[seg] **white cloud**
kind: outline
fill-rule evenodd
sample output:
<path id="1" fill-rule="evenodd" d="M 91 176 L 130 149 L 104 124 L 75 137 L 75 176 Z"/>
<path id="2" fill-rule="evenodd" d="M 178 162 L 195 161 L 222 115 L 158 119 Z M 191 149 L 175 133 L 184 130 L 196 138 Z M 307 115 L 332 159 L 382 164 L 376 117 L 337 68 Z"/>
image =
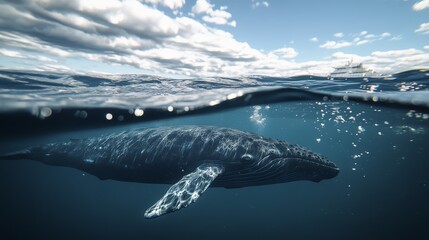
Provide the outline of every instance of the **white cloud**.
<path id="1" fill-rule="evenodd" d="M 39 52 L 43 54 L 47 54 L 46 53 L 61 57 L 68 57 L 72 54 L 70 52 L 50 45 L 43 42 L 33 37 L 19 34 L 11 33 L 0 32 L 0 47 L 2 43 L 9 48 L 13 48 L 25 50 L 30 51 Z"/>
<path id="2" fill-rule="evenodd" d="M 423 10 L 427 8 L 429 8 L 429 0 L 421 0 L 421 1 L 414 4 L 412 8 L 413 8 L 414 11 L 419 11 Z"/>
<path id="3" fill-rule="evenodd" d="M 344 36 L 344 34 L 340 32 L 337 33 L 336 34 L 335 32 L 334 37 L 339 38 L 343 38 Z"/>
<path id="4" fill-rule="evenodd" d="M 429 50 L 429 45 L 425 45 L 427 46 L 424 46 L 424 49 Z"/>
<path id="5" fill-rule="evenodd" d="M 143 0 L 143 2 L 148 3 L 155 5 L 161 5 L 174 10 L 174 9 L 178 9 L 182 7 L 185 3 L 185 0 Z"/>
<path id="6" fill-rule="evenodd" d="M 297 55 L 298 57 L 298 53 L 295 49 L 291 48 L 281 48 L 270 52 L 270 54 L 276 55 L 277 57 L 285 59 L 291 59 L 296 57 Z"/>
<path id="7" fill-rule="evenodd" d="M 355 43 L 357 47 L 358 46 L 363 45 L 368 43 L 371 41 L 369 40 L 360 40 Z"/>
<path id="8" fill-rule="evenodd" d="M 320 45 L 320 48 L 331 49 L 336 49 L 348 47 L 353 46 L 358 46 L 370 43 L 374 41 L 382 40 L 387 38 L 391 36 L 391 34 L 387 32 L 378 35 L 374 34 L 370 34 L 369 35 L 367 31 L 363 31 L 358 34 L 352 34 L 355 36 L 362 36 L 360 37 L 356 37 L 348 41 L 347 40 L 335 41 L 333 40 L 327 41 L 323 44 Z M 342 37 L 345 35 L 342 33 L 337 33 L 333 35 L 338 38 Z M 364 39 L 360 38 L 363 37 Z"/>
<path id="9" fill-rule="evenodd" d="M 284 76 L 310 74 L 319 75 L 326 75 L 333 71 L 335 66 L 343 65 L 352 59 L 356 62 L 362 62 L 364 66 L 374 70 L 380 73 L 393 73 L 412 69 L 427 68 L 429 65 L 429 53 L 427 50 L 426 52 L 414 49 L 402 49 L 404 50 L 386 51 L 378 51 L 368 55 L 346 54 L 348 53 L 339 52 L 333 53 L 329 59 L 321 61 L 310 61 L 298 63 L 290 59 L 291 60 L 276 58 L 275 56 L 271 57 L 270 54 L 254 62 L 250 62 L 247 64 L 234 65 L 224 69 L 228 72 L 234 72 L 246 74 L 256 74 L 276 76 Z M 252 72 L 248 72 L 251 68 Z"/>
<path id="10" fill-rule="evenodd" d="M 205 14 L 202 18 L 203 21 L 219 25 L 228 25 L 234 27 L 236 26 L 236 21 L 228 21 L 230 20 L 232 16 L 230 12 L 224 11 L 228 8 L 226 6 L 222 6 L 218 9 L 214 9 L 215 5 L 210 3 L 208 0 L 197 0 L 196 4 L 192 7 L 192 13 L 195 14 Z"/>
<path id="11" fill-rule="evenodd" d="M 426 52 L 412 48 L 408 49 L 399 50 L 383 51 L 376 51 L 367 56 L 363 56 L 355 54 L 348 54 L 341 52 L 337 52 L 332 55 L 332 63 L 337 63 L 337 65 L 341 65 L 348 61 L 352 59 L 356 62 L 362 62 L 365 66 L 375 70 L 378 72 L 390 73 L 413 69 L 419 69 L 426 68 L 429 64 L 429 52 Z"/>
<path id="12" fill-rule="evenodd" d="M 402 40 L 402 36 L 400 35 L 398 35 L 393 37 L 389 40 L 393 41 L 397 41 Z"/>
<path id="13" fill-rule="evenodd" d="M 429 34 L 429 21 L 428 23 L 424 23 L 420 24 L 419 28 L 414 31 L 418 33 Z"/>
<path id="14" fill-rule="evenodd" d="M 204 76 L 215 75 L 247 75 L 256 74 L 278 76 L 305 74 L 326 74 L 332 71 L 332 67 L 342 63 L 349 55 L 336 53 L 329 59 L 321 61 L 295 62 L 299 52 L 295 48 L 286 47 L 263 52 L 251 47 L 248 43 L 236 40 L 231 33 L 202 23 L 196 19 L 180 16 L 170 16 L 163 11 L 175 11 L 173 4 L 171 8 L 158 1 L 152 7 L 136 0 L 95 0 L 91 1 L 81 0 L 60 1 L 56 0 L 44 0 L 42 1 L 12 1 L 0 3 L 0 8 L 5 9 L 0 16 L 0 57 L 5 58 L 29 59 L 49 63 L 48 65 L 40 64 L 39 70 L 50 71 L 71 71 L 69 67 L 50 63 L 50 59 L 84 59 L 114 65 L 120 64 L 150 71 L 155 74 L 170 74 Z M 355 60 L 360 59 L 377 69 L 389 71 L 398 71 L 410 68 L 429 65 L 429 55 L 426 48 L 419 50 L 402 50 L 405 52 L 375 52 L 368 56 L 356 56 Z M 367 34 L 359 37 L 325 42 L 332 48 L 365 44 L 372 41 L 390 38 L 385 34 Z M 196 14 L 223 19 L 228 18 L 227 24 L 232 24 L 230 15 L 226 14 L 227 6 L 216 7 L 205 0 L 193 10 Z M 204 9 L 204 3 L 209 4 Z M 312 37 L 312 41 L 319 40 Z"/>
<path id="15" fill-rule="evenodd" d="M 423 51 L 417 50 L 413 48 L 409 49 L 400 50 L 382 51 L 376 51 L 372 53 L 372 56 L 380 57 L 395 58 L 409 56 L 416 55 L 424 53 Z"/>
<path id="16" fill-rule="evenodd" d="M 309 40 L 312 42 L 318 42 L 319 41 L 317 37 L 314 37 Z"/>
<path id="17" fill-rule="evenodd" d="M 195 5 L 192 8 L 192 12 L 198 14 L 207 13 L 213 9 L 213 5 L 208 2 L 209 1 L 203 0 L 197 0 Z"/>
<path id="18" fill-rule="evenodd" d="M 265 8 L 269 7 L 269 2 L 267 1 L 260 1 L 252 0 L 252 8 L 265 7 Z"/>
<path id="19" fill-rule="evenodd" d="M 232 15 L 228 12 L 219 10 L 215 10 L 211 12 L 210 13 L 210 14 L 202 17 L 204 18 L 201 18 L 206 22 L 212 23 L 220 25 L 224 25 L 229 24 L 233 26 L 237 25 L 236 24 L 234 20 L 234 22 L 228 22 L 228 19 L 230 19 Z"/>
<path id="20" fill-rule="evenodd" d="M 347 47 L 352 46 L 353 44 L 352 42 L 340 41 L 341 42 L 332 41 L 328 41 L 323 44 L 319 46 L 322 48 L 331 49 L 335 49 Z"/>
<path id="21" fill-rule="evenodd" d="M 24 54 L 20 52 L 16 51 L 9 50 L 5 49 L 0 49 L 0 55 L 8 57 L 16 58 L 27 59 L 35 60 L 43 62 L 56 62 L 56 61 L 48 57 L 44 56 L 36 55 Z"/>
<path id="22" fill-rule="evenodd" d="M 335 66 L 339 66 L 343 65 L 352 59 L 356 62 L 362 62 L 364 66 L 374 70 L 380 73 L 392 73 L 412 69 L 427 68 L 429 65 L 429 52 L 426 52 L 414 49 L 403 49 L 405 50 L 387 51 L 386 52 L 380 51 L 374 52 L 369 55 L 361 55 L 338 52 L 333 53 L 330 58 L 322 61 L 309 61 L 299 63 L 285 59 L 277 59 L 273 57 L 266 59 L 261 59 L 248 65 L 247 69 L 253 69 L 253 73 L 258 74 L 275 75 L 284 76 L 309 74 L 320 75 L 326 75 L 332 72 Z"/>
<path id="23" fill-rule="evenodd" d="M 383 33 L 379 36 L 382 38 L 390 37 L 392 35 L 390 33 L 386 32 Z"/>
<path id="24" fill-rule="evenodd" d="M 23 55 L 20 53 L 16 51 L 13 51 L 5 49 L 0 49 L 0 54 L 4 56 L 18 58 L 23 58 Z"/>
<path id="25" fill-rule="evenodd" d="M 49 64 L 47 65 L 43 65 L 36 68 L 35 70 L 40 71 L 52 72 L 56 73 L 60 72 L 61 73 L 71 73 L 75 72 L 74 70 L 66 66 L 61 65 L 57 65 Z"/>
<path id="26" fill-rule="evenodd" d="M 148 6 L 136 0 L 126 0 L 122 1 L 116 0 L 93 0 L 89 1 L 81 0 L 68 1 L 70 5 L 70 9 L 64 8 L 62 12 L 52 11 L 47 11 L 55 7 L 56 1 L 52 0 L 44 0 L 42 5 L 34 4 L 32 11 L 46 11 L 43 13 L 49 16 L 54 12 L 61 14 L 68 13 L 64 10 L 74 11 L 79 10 L 81 15 L 85 18 L 92 19 L 89 21 L 97 21 L 93 18 L 101 19 L 117 27 L 136 34 L 159 36 L 171 36 L 176 34 L 178 29 L 175 21 L 159 10 Z M 104 25 L 105 29 L 100 29 L 103 31 L 108 31 L 109 26 L 100 20 L 98 23 Z M 46 9 L 39 9 L 42 7 Z"/>
<path id="27" fill-rule="evenodd" d="M 203 74 L 219 72 L 221 67 L 232 62 L 247 61 L 254 61 L 263 55 L 258 51 L 253 49 L 246 43 L 236 41 L 232 35 L 227 32 L 205 26 L 193 19 L 182 17 L 171 18 L 159 10 L 144 5 L 137 1 L 129 0 L 123 2 L 111 0 L 99 5 L 97 1 L 72 1 L 62 2 L 63 6 L 58 6 L 59 2 L 45 0 L 41 6 L 39 2 L 23 5 L 11 3 L 5 6 L 16 11 L 8 11 L 0 16 L 0 48 L 23 50 L 77 58 L 81 57 L 95 61 L 123 64 L 150 70 L 156 73 L 173 72 L 178 74 L 189 73 L 199 73 Z M 67 22 L 67 16 L 71 13 L 76 14 L 76 19 L 93 19 L 92 24 L 89 28 L 87 22 L 81 20 L 82 24 Z M 225 17 L 225 13 L 214 10 L 212 16 Z M 17 22 L 9 32 L 10 26 L 5 24 L 13 20 Z M 36 13 L 41 16 L 38 20 L 32 15 Z M 57 11 L 49 11 L 55 7 Z M 225 5 L 220 8 L 226 10 Z M 228 23 L 235 25 L 233 21 Z M 182 54 L 171 54 L 174 52 Z"/>

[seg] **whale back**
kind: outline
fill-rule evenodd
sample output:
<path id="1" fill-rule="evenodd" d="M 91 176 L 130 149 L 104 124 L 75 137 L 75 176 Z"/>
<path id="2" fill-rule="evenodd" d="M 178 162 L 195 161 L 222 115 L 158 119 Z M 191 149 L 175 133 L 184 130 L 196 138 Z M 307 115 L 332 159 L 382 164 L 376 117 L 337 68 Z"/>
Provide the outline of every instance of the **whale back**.
<path id="1" fill-rule="evenodd" d="M 82 170 L 103 179 L 113 179 L 125 181 L 156 183 L 171 183 L 177 181 L 183 175 L 191 172 L 202 163 L 215 162 L 225 165 L 236 165 L 241 163 L 241 155 L 252 153 L 257 158 L 265 154 L 264 151 L 276 146 L 264 138 L 255 134 L 239 131 L 234 129 L 204 126 L 183 126 L 181 127 L 169 127 L 151 128 L 114 133 L 98 137 L 79 139 L 73 139 L 64 142 L 52 143 L 30 148 L 8 156 L 9 159 L 17 159 L 24 158 L 39 161 L 50 165 L 70 167 Z"/>

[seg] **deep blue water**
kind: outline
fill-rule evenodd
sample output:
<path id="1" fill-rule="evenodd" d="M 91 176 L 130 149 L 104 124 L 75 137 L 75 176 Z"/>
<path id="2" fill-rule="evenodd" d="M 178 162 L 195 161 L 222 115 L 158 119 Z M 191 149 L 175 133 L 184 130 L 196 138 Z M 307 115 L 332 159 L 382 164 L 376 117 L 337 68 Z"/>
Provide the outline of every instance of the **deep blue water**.
<path id="1" fill-rule="evenodd" d="M 49 166 L 33 161 L 0 161 L 0 239 L 7 239 L 262 239 L 427 239 L 429 235 L 427 224 L 429 217 L 429 133 L 429 71 L 411 71 L 397 74 L 385 79 L 330 79 L 312 76 L 288 78 L 274 78 L 259 76 L 235 78 L 168 79 L 159 77 L 135 75 L 94 76 L 10 71 L 1 70 L 0 75 L 0 154 L 38 144 L 99 135 L 122 130 L 171 125 L 210 125 L 234 128 L 298 144 L 324 155 L 342 170 L 336 178 L 317 183 L 304 181 L 235 189 L 209 188 L 197 202 L 185 209 L 156 219 L 143 219 L 143 212 L 161 197 L 169 185 L 144 184 L 102 180 L 71 168 Z M 109 113 L 113 119 L 106 119 Z"/>

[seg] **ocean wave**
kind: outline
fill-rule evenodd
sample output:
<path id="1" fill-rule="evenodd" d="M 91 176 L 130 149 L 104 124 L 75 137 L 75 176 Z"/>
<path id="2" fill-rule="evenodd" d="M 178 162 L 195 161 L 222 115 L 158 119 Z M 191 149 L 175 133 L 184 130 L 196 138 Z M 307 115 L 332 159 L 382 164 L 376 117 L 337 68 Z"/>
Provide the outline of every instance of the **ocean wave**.
<path id="1" fill-rule="evenodd" d="M 286 78 L 259 76 L 252 76 L 236 78 L 221 78 L 175 79 L 144 75 L 127 74 L 121 75 L 71 75 L 59 73 L 48 73 L 0 70 L 0 125 L 4 133 L 47 131 L 51 129 L 81 128 L 118 125 L 128 123 L 142 122 L 174 117 L 223 111 L 229 109 L 264 104 L 302 102 L 324 103 L 343 102 L 353 102 L 395 108 L 406 108 L 425 112 L 429 112 L 429 70 L 414 70 L 396 74 L 383 78 L 334 79 L 316 76 L 301 76 Z"/>

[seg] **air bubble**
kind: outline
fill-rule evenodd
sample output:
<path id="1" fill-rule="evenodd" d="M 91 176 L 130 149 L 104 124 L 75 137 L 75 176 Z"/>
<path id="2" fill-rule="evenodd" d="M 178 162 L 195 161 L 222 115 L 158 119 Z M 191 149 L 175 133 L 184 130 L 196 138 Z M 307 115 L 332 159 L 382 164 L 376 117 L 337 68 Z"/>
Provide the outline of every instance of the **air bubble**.
<path id="1" fill-rule="evenodd" d="M 74 115 L 75 117 L 85 119 L 88 115 L 88 113 L 84 110 L 80 111 L 79 109 L 78 111 L 76 111 Z"/>
<path id="2" fill-rule="evenodd" d="M 106 116 L 105 116 L 107 120 L 112 120 L 113 119 L 113 115 L 111 113 L 107 113 Z"/>
<path id="3" fill-rule="evenodd" d="M 136 117 L 140 117 L 144 115 L 144 110 L 142 109 L 137 108 L 134 110 L 134 114 Z"/>
<path id="4" fill-rule="evenodd" d="M 51 116 L 52 112 L 51 108 L 47 107 L 43 107 L 40 111 L 40 115 L 42 118 L 46 118 L 50 116 Z"/>

